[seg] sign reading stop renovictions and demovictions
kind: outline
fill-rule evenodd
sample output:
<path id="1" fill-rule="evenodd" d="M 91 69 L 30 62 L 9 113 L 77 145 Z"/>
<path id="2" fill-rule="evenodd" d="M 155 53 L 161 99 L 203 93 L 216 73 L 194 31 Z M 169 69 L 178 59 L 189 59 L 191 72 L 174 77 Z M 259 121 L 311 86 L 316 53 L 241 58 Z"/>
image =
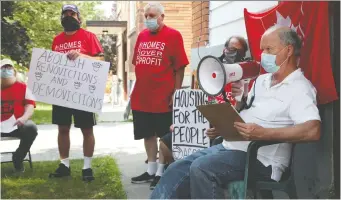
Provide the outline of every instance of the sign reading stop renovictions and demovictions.
<path id="1" fill-rule="evenodd" d="M 197 151 L 201 150 L 210 146 L 210 142 L 208 138 L 205 133 L 209 127 L 209 123 L 205 117 L 197 110 L 196 105 L 203 105 L 208 101 L 208 97 L 205 93 L 200 90 L 186 89 L 182 89 L 176 91 L 174 95 L 173 104 L 173 122 L 174 130 L 172 136 L 172 150 L 173 156 L 175 160 L 181 159 Z"/>
<path id="2" fill-rule="evenodd" d="M 69 60 L 65 54 L 48 50 L 38 48 L 34 48 L 32 54 L 28 76 L 28 86 L 37 101 L 60 106 L 97 113 L 100 113 L 102 108 L 105 89 L 110 63 L 96 60 L 79 57 L 75 60 Z"/>

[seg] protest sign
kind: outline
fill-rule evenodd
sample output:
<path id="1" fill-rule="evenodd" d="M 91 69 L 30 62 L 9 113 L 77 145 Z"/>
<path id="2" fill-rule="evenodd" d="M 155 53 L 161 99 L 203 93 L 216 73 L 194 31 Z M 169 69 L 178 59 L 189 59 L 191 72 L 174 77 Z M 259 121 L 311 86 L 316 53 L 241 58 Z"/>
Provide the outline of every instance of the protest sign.
<path id="1" fill-rule="evenodd" d="M 205 117 L 197 110 L 196 106 L 200 105 L 204 105 L 208 102 L 208 97 L 205 93 L 200 90 L 186 89 L 182 89 L 176 91 L 174 95 L 173 104 L 173 124 L 174 128 L 172 136 L 172 150 L 173 156 L 175 160 L 181 159 L 197 151 L 201 150 L 210 146 L 210 141 L 205 132 L 209 127 L 209 123 Z"/>
<path id="2" fill-rule="evenodd" d="M 37 101 L 90 112 L 100 113 L 102 108 L 106 83 L 109 69 L 110 63 L 102 61 L 80 57 L 74 60 L 69 60 L 65 54 L 48 50 L 37 48 L 33 48 L 33 49 L 28 76 L 28 86 Z"/>

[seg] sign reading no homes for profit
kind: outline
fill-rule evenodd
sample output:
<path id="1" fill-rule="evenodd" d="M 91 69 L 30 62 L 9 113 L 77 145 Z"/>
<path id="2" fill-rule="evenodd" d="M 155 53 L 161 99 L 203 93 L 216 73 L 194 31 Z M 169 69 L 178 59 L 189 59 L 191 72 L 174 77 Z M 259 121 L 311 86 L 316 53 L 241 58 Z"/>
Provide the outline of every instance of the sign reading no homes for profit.
<path id="1" fill-rule="evenodd" d="M 176 91 L 174 95 L 173 104 L 173 122 L 174 130 L 172 136 L 172 150 L 173 156 L 175 160 L 181 159 L 197 151 L 201 150 L 210 146 L 210 142 L 208 138 L 205 133 L 209 127 L 209 123 L 205 117 L 197 110 L 196 106 L 206 104 L 208 97 L 205 93 L 200 90 L 185 89 L 181 89 Z"/>
<path id="2" fill-rule="evenodd" d="M 44 49 L 34 48 L 32 54 L 28 76 L 28 86 L 37 101 L 85 111 L 100 113 L 102 108 L 106 82 L 110 63 L 96 60 L 79 57 L 75 60 L 69 60 L 65 54 Z"/>

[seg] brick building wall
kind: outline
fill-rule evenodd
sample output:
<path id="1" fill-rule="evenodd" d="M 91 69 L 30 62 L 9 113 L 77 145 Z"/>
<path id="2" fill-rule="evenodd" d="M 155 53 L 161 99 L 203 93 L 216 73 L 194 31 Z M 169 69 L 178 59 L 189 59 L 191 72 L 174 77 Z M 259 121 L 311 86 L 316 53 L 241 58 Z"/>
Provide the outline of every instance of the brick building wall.
<path id="1" fill-rule="evenodd" d="M 169 26 L 178 30 L 182 35 L 187 56 L 189 61 L 191 60 L 191 46 L 193 41 L 192 22 L 192 1 L 163 1 L 161 2 L 165 9 L 165 24 Z M 128 21 L 128 32 L 127 33 L 128 47 L 127 51 L 128 58 L 126 62 L 126 70 L 128 73 L 128 80 L 135 80 L 135 71 L 134 67 L 131 63 L 134 47 L 136 40 L 137 36 L 144 28 L 144 6 L 149 2 L 145 1 L 136 1 L 135 6 L 135 15 L 130 15 L 129 1 L 117 1 L 118 12 L 120 16 L 119 20 Z M 190 84 L 191 74 L 191 70 L 188 65 L 185 72 L 184 83 Z M 129 19 L 131 16 L 135 16 L 135 29 L 131 30 L 129 27 L 133 27 L 130 23 L 131 20 Z"/>
<path id="2" fill-rule="evenodd" d="M 193 38 L 191 46 L 193 48 L 197 48 L 201 46 L 205 46 L 209 41 L 209 2 L 207 1 L 192 1 L 192 17 L 193 15 L 192 22 L 192 30 Z"/>
<path id="3" fill-rule="evenodd" d="M 207 1 L 193 1 L 191 2 L 192 6 L 192 41 L 191 48 L 193 49 L 205 46 L 209 43 L 209 2 Z M 194 88 L 198 88 L 198 85 L 196 77 L 196 71 L 192 71 L 192 78 L 191 87 Z"/>

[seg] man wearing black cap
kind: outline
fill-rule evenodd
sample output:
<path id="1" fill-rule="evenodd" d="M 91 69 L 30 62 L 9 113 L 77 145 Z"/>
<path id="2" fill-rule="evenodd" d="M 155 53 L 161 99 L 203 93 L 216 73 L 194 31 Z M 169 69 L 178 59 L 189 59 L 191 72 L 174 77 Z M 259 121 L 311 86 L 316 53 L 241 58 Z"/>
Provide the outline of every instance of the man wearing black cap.
<path id="1" fill-rule="evenodd" d="M 75 127 L 80 128 L 83 134 L 84 141 L 83 142 L 84 164 L 82 175 L 84 181 L 90 181 L 94 180 L 93 173 L 91 166 L 91 160 L 93 155 L 95 143 L 93 132 L 93 126 L 96 125 L 96 121 L 95 114 L 89 112 L 53 105 L 52 118 L 53 124 L 58 124 L 58 143 L 61 162 L 55 172 L 50 174 L 50 177 L 61 177 L 70 176 L 71 171 L 69 161 L 70 138 L 69 134 L 73 116 Z M 96 36 L 92 33 L 80 28 L 81 22 L 80 13 L 76 5 L 64 5 L 62 9 L 61 18 L 61 23 L 64 28 L 64 32 L 61 33 L 54 38 L 52 46 L 52 50 L 58 52 L 65 53 L 70 60 L 75 60 L 78 56 L 99 60 L 103 60 L 103 50 Z"/>

